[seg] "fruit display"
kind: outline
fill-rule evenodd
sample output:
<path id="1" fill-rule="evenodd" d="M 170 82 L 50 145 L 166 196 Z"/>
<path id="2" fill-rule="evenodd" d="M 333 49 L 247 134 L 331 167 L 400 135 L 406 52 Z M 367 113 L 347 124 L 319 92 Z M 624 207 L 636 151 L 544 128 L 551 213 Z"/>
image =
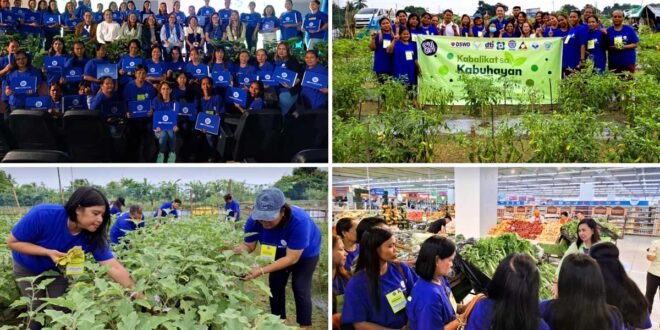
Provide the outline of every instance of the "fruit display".
<path id="1" fill-rule="evenodd" d="M 522 238 L 526 239 L 535 240 L 539 234 L 541 234 L 543 230 L 543 225 L 539 222 L 533 222 L 525 221 L 516 220 L 512 221 L 504 221 L 499 224 L 495 227 L 490 230 L 488 234 L 492 236 L 498 236 L 505 233 L 516 233 Z"/>
<path id="2" fill-rule="evenodd" d="M 538 252 L 534 245 L 528 241 L 519 238 L 510 232 L 497 237 L 483 238 L 478 240 L 473 244 L 466 244 L 459 253 L 461 257 L 472 265 L 480 270 L 491 279 L 500 262 L 507 256 L 513 253 L 526 253 L 536 260 L 538 260 L 537 255 Z M 539 270 L 541 278 L 540 289 L 540 299 L 548 299 L 552 297 L 550 289 L 555 275 L 556 267 L 547 263 L 539 263 Z"/>
<path id="3" fill-rule="evenodd" d="M 388 226 L 394 226 L 394 225 L 398 226 L 404 222 L 406 222 L 405 212 L 398 208 L 387 205 L 382 205 L 382 215 Z"/>
<path id="4" fill-rule="evenodd" d="M 543 229 L 542 234 L 538 236 L 536 240 L 543 243 L 554 244 L 559 238 L 561 234 L 561 230 L 562 224 L 558 222 L 551 222 L 543 225 Z"/>
<path id="5" fill-rule="evenodd" d="M 511 224 L 514 221 L 510 220 L 506 220 L 501 222 L 494 227 L 489 230 L 488 235 L 491 236 L 499 236 L 506 233 L 510 232 L 510 228 Z"/>
<path id="6" fill-rule="evenodd" d="M 375 215 L 373 212 L 365 210 L 355 210 L 353 211 L 347 211 L 335 214 L 334 216 L 334 220 L 336 221 L 343 218 L 350 218 L 361 219 L 370 216 Z"/>

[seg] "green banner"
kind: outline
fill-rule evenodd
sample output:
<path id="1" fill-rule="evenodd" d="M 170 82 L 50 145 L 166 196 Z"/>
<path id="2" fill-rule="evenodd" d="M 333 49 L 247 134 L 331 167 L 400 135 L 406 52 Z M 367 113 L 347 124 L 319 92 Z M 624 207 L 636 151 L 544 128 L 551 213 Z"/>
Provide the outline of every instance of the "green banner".
<path id="1" fill-rule="evenodd" d="M 507 104 L 518 103 L 520 98 L 514 96 L 523 93 L 529 94 L 536 93 L 538 104 L 548 104 L 557 99 L 559 84 L 561 78 L 562 42 L 560 38 L 517 38 L 509 39 L 497 38 L 493 39 L 416 35 L 414 39 L 417 43 L 419 63 L 422 75 L 418 77 L 419 101 L 423 104 L 433 104 L 437 98 L 432 95 L 438 90 L 450 90 L 454 92 L 454 104 L 464 105 L 465 88 L 460 76 L 464 75 L 471 76 L 475 75 L 494 79 L 497 86 L 502 86 L 502 90 L 505 94 Z"/>

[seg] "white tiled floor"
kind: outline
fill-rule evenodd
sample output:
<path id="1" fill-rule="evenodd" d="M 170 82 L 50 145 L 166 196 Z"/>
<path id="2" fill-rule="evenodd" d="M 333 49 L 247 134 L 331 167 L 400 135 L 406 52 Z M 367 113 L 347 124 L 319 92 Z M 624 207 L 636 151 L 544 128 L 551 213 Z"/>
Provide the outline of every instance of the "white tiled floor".
<path id="1" fill-rule="evenodd" d="M 651 246 L 651 242 L 659 238 L 655 237 L 637 236 L 628 235 L 624 239 L 617 241 L 617 245 L 620 251 L 620 259 L 629 275 L 637 284 L 642 292 L 645 293 L 646 287 L 646 276 L 648 267 L 650 262 L 646 260 L 646 249 Z M 654 328 L 660 323 L 660 301 L 659 296 L 657 293 L 654 300 L 654 308 L 651 317 Z"/>

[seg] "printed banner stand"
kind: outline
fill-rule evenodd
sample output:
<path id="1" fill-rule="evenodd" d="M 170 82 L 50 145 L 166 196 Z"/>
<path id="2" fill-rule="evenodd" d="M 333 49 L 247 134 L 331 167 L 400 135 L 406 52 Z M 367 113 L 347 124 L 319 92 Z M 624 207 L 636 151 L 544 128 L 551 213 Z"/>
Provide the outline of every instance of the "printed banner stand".
<path id="1" fill-rule="evenodd" d="M 418 92 L 419 102 L 423 104 L 433 104 L 434 96 L 438 90 L 451 90 L 454 94 L 454 105 L 465 105 L 465 91 L 461 76 L 478 76 L 494 79 L 497 86 L 502 86 L 503 82 L 513 83 L 508 95 L 536 92 L 540 93 L 540 103 L 549 104 L 557 98 L 561 74 L 562 52 L 562 38 L 493 38 L 495 39 L 417 35 L 413 37 L 417 44 L 418 60 L 422 74 L 418 78 Z M 515 104 L 517 100 L 507 100 L 507 104 Z"/>

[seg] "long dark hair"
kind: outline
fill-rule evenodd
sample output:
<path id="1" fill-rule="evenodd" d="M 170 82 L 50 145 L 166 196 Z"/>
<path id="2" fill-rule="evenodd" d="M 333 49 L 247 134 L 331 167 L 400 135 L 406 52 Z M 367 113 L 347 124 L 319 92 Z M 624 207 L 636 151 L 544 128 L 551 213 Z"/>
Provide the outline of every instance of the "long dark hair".
<path id="1" fill-rule="evenodd" d="M 339 220 L 336 225 L 336 231 L 337 235 L 343 239 L 344 238 L 344 233 L 350 231 L 350 230 L 353 226 L 353 221 L 357 219 L 349 217 L 348 217 L 346 217 Z"/>
<path id="2" fill-rule="evenodd" d="M 286 203 L 281 207 L 280 211 L 283 215 L 281 222 L 275 227 L 278 228 L 285 228 L 289 223 L 291 219 L 292 215 L 292 209 L 290 204 Z"/>
<path id="3" fill-rule="evenodd" d="M 356 273 L 360 271 L 365 271 L 368 279 L 368 285 L 371 301 L 377 311 L 380 310 L 381 305 L 380 302 L 380 272 L 381 268 L 380 263 L 380 257 L 378 253 L 378 250 L 381 245 L 392 237 L 392 233 L 390 231 L 380 228 L 375 227 L 364 233 L 359 245 L 361 246 L 356 268 Z"/>
<path id="4" fill-rule="evenodd" d="M 419 277 L 427 281 L 432 281 L 436 270 L 436 258 L 446 259 L 452 256 L 456 250 L 455 244 L 447 238 L 436 235 L 434 235 L 425 240 L 422 245 L 417 260 L 416 258 L 415 269 Z"/>
<path id="5" fill-rule="evenodd" d="M 597 263 L 591 256 L 583 254 L 570 254 L 565 258 L 560 270 L 558 282 L 558 299 L 552 302 L 550 306 L 552 318 L 548 324 L 553 329 L 571 330 L 592 329 L 608 329 L 612 328 L 613 315 L 618 315 L 620 321 L 621 317 L 617 309 L 607 305 L 606 300 L 604 279 Z"/>
<path id="6" fill-rule="evenodd" d="M 92 187 L 83 186 L 75 190 L 64 206 L 68 217 L 72 222 L 77 222 L 77 217 L 76 210 L 80 207 L 85 208 L 95 206 L 105 206 L 105 210 L 102 216 L 103 220 L 98 229 L 94 232 L 90 232 L 86 230 L 82 230 L 81 233 L 86 244 L 93 249 L 103 250 L 107 247 L 109 223 L 110 223 L 109 202 L 102 192 Z"/>
<path id="7" fill-rule="evenodd" d="M 581 220 L 578 225 L 576 234 L 577 238 L 576 242 L 576 246 L 579 247 L 584 243 L 580 237 L 579 234 L 579 229 L 580 225 L 585 224 L 593 231 L 593 233 L 591 241 L 592 245 L 600 241 L 600 236 L 597 224 L 594 219 L 588 218 L 584 218 L 586 219 Z"/>
<path id="8" fill-rule="evenodd" d="M 595 259 L 599 266 L 604 280 L 607 303 L 617 307 L 623 316 L 623 320 L 626 327 L 636 327 L 644 324 L 648 316 L 648 302 L 636 284 L 628 276 L 623 266 L 619 260 L 619 250 L 613 243 L 607 242 L 595 245 L 590 251 L 590 255 Z"/>
<path id="9" fill-rule="evenodd" d="M 540 275 L 534 260 L 527 254 L 514 253 L 508 256 L 500 262 L 487 289 L 488 297 L 493 300 L 493 317 L 490 329 L 495 330 L 517 329 L 524 330 L 535 330 L 539 328 L 540 313 L 538 308 L 539 300 L 539 287 Z"/>
<path id="10" fill-rule="evenodd" d="M 336 269 L 337 273 L 336 275 L 341 277 L 347 280 L 351 278 L 351 274 L 347 271 L 346 271 L 345 267 L 341 266 Z M 334 248 L 342 238 L 337 235 L 332 235 L 332 247 L 334 251 Z"/>
<path id="11" fill-rule="evenodd" d="M 379 225 L 386 225 L 386 221 L 382 218 L 378 217 L 368 217 L 363 219 L 362 219 L 359 223 L 356 229 L 356 238 L 357 242 L 361 242 L 363 234 L 374 227 L 375 227 Z"/>

